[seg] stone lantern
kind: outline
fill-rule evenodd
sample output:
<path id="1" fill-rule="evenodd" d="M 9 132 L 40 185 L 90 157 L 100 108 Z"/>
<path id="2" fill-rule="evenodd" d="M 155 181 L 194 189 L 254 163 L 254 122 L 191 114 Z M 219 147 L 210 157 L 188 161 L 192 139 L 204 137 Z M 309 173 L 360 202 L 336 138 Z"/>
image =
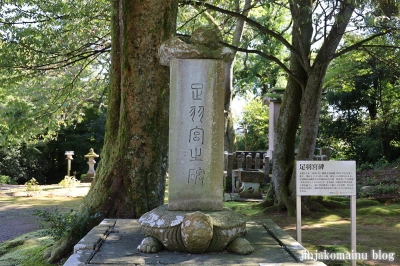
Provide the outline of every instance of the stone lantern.
<path id="1" fill-rule="evenodd" d="M 66 158 L 68 161 L 67 176 L 70 176 L 71 164 L 71 160 L 73 160 L 72 156 L 74 155 L 74 151 L 65 151 Z"/>
<path id="2" fill-rule="evenodd" d="M 97 162 L 93 159 L 96 157 L 99 157 L 99 155 L 95 153 L 93 149 L 91 148 L 88 154 L 83 157 L 88 158 L 88 161 L 89 169 L 83 181 L 88 183 L 92 182 L 94 178 L 96 173 L 94 168 L 94 164 Z"/>

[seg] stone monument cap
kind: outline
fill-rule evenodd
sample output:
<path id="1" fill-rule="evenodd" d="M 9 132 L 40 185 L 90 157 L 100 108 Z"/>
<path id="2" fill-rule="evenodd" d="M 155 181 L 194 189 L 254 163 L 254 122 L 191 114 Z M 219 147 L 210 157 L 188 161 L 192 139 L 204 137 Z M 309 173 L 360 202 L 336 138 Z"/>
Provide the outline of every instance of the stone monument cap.
<path id="1" fill-rule="evenodd" d="M 159 49 L 160 63 L 169 67 L 171 58 L 186 59 L 223 59 L 225 62 L 233 60 L 234 53 L 231 49 L 221 46 L 219 43 L 221 36 L 218 30 L 210 28 L 199 28 L 194 31 L 190 39 L 182 37 L 174 37 L 162 43 Z"/>

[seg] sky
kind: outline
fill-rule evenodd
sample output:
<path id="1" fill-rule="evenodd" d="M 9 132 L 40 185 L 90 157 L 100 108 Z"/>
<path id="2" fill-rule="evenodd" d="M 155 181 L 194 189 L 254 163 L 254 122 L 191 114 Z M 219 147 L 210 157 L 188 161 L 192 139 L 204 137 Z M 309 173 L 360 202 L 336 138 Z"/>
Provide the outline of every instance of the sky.
<path id="1" fill-rule="evenodd" d="M 237 96 L 234 97 L 231 103 L 231 108 L 233 117 L 238 118 L 242 117 L 241 116 L 241 113 L 243 109 L 247 102 L 245 98 Z"/>

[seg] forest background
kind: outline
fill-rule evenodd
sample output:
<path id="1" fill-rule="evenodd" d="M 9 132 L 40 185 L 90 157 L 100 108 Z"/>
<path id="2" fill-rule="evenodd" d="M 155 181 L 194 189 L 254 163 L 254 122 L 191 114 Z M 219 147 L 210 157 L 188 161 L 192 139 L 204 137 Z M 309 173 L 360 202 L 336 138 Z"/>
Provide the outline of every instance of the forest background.
<path id="1" fill-rule="evenodd" d="M 107 89 L 109 77 L 111 41 L 110 28 L 110 1 L 55 1 L 40 5 L 35 1 L 4 1 L 1 6 L 0 31 L 2 35 L 0 61 L 0 174 L 22 185 L 33 177 L 42 184 L 58 183 L 65 176 L 67 165 L 64 154 L 65 150 L 73 150 L 76 154 L 72 163 L 72 171 L 78 179 L 87 171 L 87 165 L 84 155 L 92 148 L 100 154 L 103 146 L 107 105 Z M 316 148 L 327 147 L 331 148 L 331 158 L 338 160 L 356 160 L 359 168 L 367 168 L 377 163 L 382 164 L 396 161 L 400 156 L 400 100 L 398 55 L 399 51 L 397 34 L 393 32 L 376 39 L 334 60 L 328 69 L 323 85 L 323 97 Z M 253 150 L 264 151 L 268 149 L 268 107 L 261 104 L 263 95 L 273 95 L 275 88 L 285 88 L 288 76 L 276 60 L 288 64 L 289 52 L 282 43 L 267 35 L 262 35 L 246 25 L 240 38 L 240 43 L 234 64 L 232 96 L 245 98 L 248 102 L 240 116 L 235 118 L 236 139 L 232 140 L 234 150 Z M 177 35 L 188 36 L 199 25 L 213 25 L 221 30 L 225 43 L 231 43 L 237 19 L 233 16 L 213 16 L 210 11 L 201 7 L 182 4 L 179 9 Z M 340 45 L 345 47 L 378 32 L 380 27 L 396 27 L 398 22 L 396 9 L 388 11 L 382 3 L 379 9 L 373 11 L 373 2 L 365 1 L 360 9 L 365 13 L 355 19 L 355 23 Z M 267 1 L 248 1 L 248 17 L 287 38 L 290 34 L 291 20 L 284 2 L 272 4 Z M 240 1 L 210 1 L 216 6 L 237 11 L 245 8 Z M 316 25 L 329 22 L 321 16 L 313 18 Z M 326 11 L 334 12 L 335 6 L 321 5 Z M 319 33 L 315 31 L 314 42 L 321 42 Z M 259 56 L 260 53 L 268 54 L 270 58 Z"/>

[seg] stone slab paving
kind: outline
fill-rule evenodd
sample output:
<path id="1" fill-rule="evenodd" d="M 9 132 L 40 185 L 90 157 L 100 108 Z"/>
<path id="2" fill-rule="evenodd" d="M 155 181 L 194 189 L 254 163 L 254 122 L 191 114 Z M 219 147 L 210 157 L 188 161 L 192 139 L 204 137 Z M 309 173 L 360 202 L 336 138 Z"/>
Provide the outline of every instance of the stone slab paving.
<path id="1" fill-rule="evenodd" d="M 227 252 L 222 252 L 194 254 L 168 251 L 164 250 L 158 253 L 154 253 L 150 254 L 137 251 L 137 247 L 141 242 L 144 237 L 141 232 L 141 227 L 137 219 L 106 219 L 93 229 L 75 246 L 74 253 L 66 262 L 64 266 L 96 265 L 100 266 L 113 265 L 230 265 L 246 265 L 271 266 L 312 265 L 321 266 L 326 264 L 316 261 L 300 261 L 302 252 L 305 252 L 305 248 L 299 243 L 291 237 L 271 220 L 265 220 L 247 223 L 247 233 L 245 237 L 254 246 L 254 252 L 248 256 L 232 254 Z"/>

